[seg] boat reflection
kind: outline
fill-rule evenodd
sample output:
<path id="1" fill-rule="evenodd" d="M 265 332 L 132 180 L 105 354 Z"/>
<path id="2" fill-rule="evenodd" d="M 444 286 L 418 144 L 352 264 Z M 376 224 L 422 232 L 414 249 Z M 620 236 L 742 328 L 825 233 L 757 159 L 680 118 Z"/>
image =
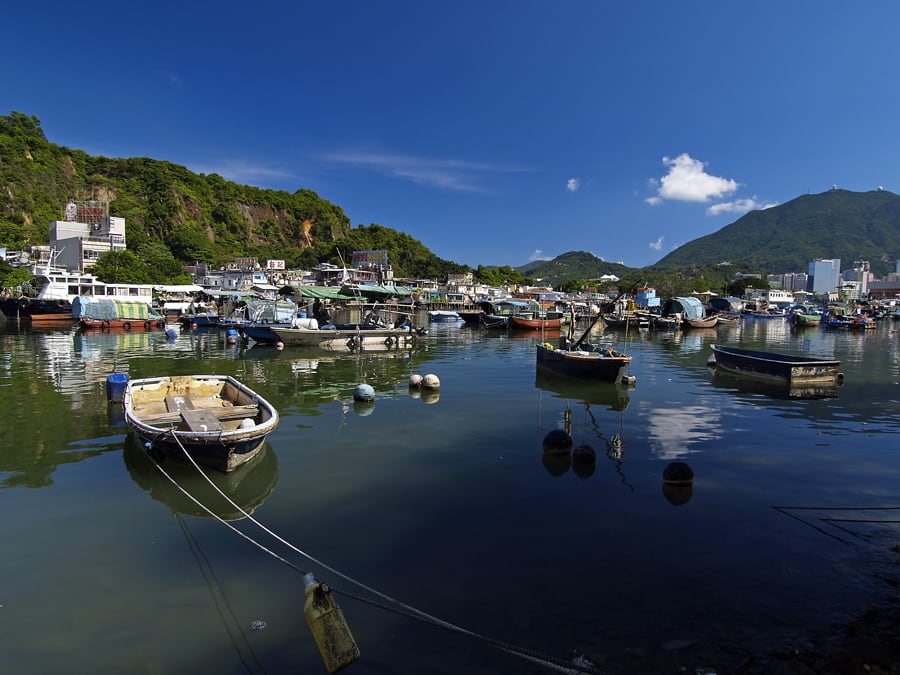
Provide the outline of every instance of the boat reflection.
<path id="1" fill-rule="evenodd" d="M 606 410 L 621 413 L 626 409 L 630 401 L 629 391 L 625 386 L 603 382 L 584 382 L 567 378 L 559 378 L 549 374 L 538 372 L 536 376 L 536 387 L 542 392 L 552 393 L 554 399 L 565 399 L 560 426 L 571 438 L 576 449 L 581 447 L 593 453 L 556 454 L 544 452 L 542 461 L 545 469 L 551 476 L 559 477 L 572 468 L 575 475 L 584 480 L 595 474 L 596 464 L 591 455 L 598 457 L 604 453 L 622 482 L 632 493 L 635 489 L 629 482 L 624 471 L 625 446 L 623 414 L 618 415 L 616 430 L 610 433 L 604 432 L 591 406 L 605 406 Z M 584 411 L 574 411 L 570 406 L 570 400 L 575 400 Z"/>
<path id="2" fill-rule="evenodd" d="M 620 384 L 602 382 L 584 381 L 560 377 L 544 372 L 537 372 L 535 383 L 536 387 L 553 394 L 555 398 L 573 399 L 586 404 L 606 406 L 607 410 L 624 411 L 630 402 L 630 397 L 628 388 Z"/>
<path id="3" fill-rule="evenodd" d="M 715 367 L 711 369 L 713 387 L 728 389 L 734 389 L 744 393 L 763 395 L 779 399 L 822 399 L 837 398 L 840 385 L 828 383 L 802 384 L 783 384 L 768 382 L 724 372 Z"/>
<path id="4" fill-rule="evenodd" d="M 239 520 L 259 507 L 273 491 L 278 478 L 278 463 L 275 453 L 266 442 L 258 455 L 234 472 L 226 473 L 211 471 L 206 473 L 209 481 L 192 465 L 171 462 L 166 464 L 165 470 L 172 480 L 164 474 L 144 450 L 135 434 L 129 433 L 126 437 L 123 454 L 126 467 L 133 480 L 154 499 L 161 502 L 177 513 L 202 517 L 217 517 L 224 520 Z M 185 492 L 193 496 L 206 510 L 185 494 Z M 227 501 L 219 491 L 228 497 Z"/>

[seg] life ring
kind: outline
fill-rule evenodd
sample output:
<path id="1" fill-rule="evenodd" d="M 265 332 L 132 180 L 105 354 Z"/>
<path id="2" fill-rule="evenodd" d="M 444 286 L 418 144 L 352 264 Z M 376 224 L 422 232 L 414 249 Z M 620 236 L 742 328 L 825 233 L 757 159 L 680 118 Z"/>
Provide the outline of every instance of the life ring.
<path id="1" fill-rule="evenodd" d="M 57 299 L 56 304 L 59 308 L 65 308 L 69 306 L 69 302 L 66 300 L 58 300 Z"/>
<path id="2" fill-rule="evenodd" d="M 132 326 L 131 327 L 131 323 L 126 321 L 127 322 L 124 322 L 122 326 L 123 330 L 128 331 L 130 331 Z"/>

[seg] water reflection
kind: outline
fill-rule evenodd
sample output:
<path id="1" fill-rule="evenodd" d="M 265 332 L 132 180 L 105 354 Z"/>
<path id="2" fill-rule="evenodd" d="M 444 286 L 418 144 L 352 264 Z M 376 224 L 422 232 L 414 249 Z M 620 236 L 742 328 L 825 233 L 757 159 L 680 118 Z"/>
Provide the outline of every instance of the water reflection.
<path id="1" fill-rule="evenodd" d="M 539 371 L 536 376 L 535 386 L 541 391 L 540 408 L 544 406 L 543 393 L 547 392 L 553 395 L 551 400 L 562 399 L 565 405 L 556 412 L 558 428 L 546 435 L 542 462 L 545 469 L 551 476 L 559 477 L 572 468 L 575 475 L 585 480 L 595 474 L 598 443 L 622 483 L 633 493 L 634 488 L 626 477 L 624 470 L 625 447 L 624 436 L 624 412 L 630 401 L 629 388 L 611 383 L 582 381 L 569 378 L 563 378 Z M 547 441 L 555 432 L 569 437 L 571 452 L 559 453 L 547 452 Z M 595 408 L 620 413 L 610 421 L 606 419 L 605 424 L 613 432 L 605 431 L 595 412 Z"/>
<path id="2" fill-rule="evenodd" d="M 278 464 L 275 452 L 265 443 L 259 453 L 238 470 L 227 474 L 215 471 L 206 472 L 204 478 L 194 466 L 167 461 L 162 465 L 165 474 L 150 457 L 134 434 L 128 434 L 125 440 L 123 454 L 125 465 L 132 479 L 154 499 L 162 503 L 175 512 L 200 517 L 212 517 L 209 512 L 224 520 L 237 520 L 244 517 L 242 511 L 250 514 L 264 502 L 274 489 L 278 478 Z M 207 511 L 186 495 L 185 491 L 206 507 Z M 242 509 L 237 509 L 229 500 Z M 220 492 L 227 496 L 226 500 Z"/>
<path id="3" fill-rule="evenodd" d="M 654 455 L 661 459 L 676 459 L 693 451 L 691 447 L 724 437 L 725 431 L 720 412 L 711 405 L 695 405 L 660 407 L 653 409 L 648 416 L 648 439 L 651 443 Z"/>
<path id="4" fill-rule="evenodd" d="M 799 385 L 795 384 L 768 382 L 726 373 L 712 367 L 711 377 L 713 386 L 719 388 L 736 390 L 743 393 L 758 394 L 780 399 L 820 399 L 837 398 L 839 393 L 840 385 L 823 383 Z"/>

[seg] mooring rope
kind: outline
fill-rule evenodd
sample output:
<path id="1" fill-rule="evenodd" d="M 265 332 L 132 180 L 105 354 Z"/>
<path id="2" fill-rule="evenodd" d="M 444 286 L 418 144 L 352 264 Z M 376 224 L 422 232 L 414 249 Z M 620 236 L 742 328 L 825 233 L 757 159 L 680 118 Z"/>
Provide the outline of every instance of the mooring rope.
<path id="1" fill-rule="evenodd" d="M 187 459 L 214 490 L 249 521 L 291 550 L 335 575 L 376 596 L 391 604 L 382 604 L 371 599 L 331 587 L 332 592 L 387 611 L 475 639 L 506 652 L 556 671 L 573 675 L 606 675 L 583 658 L 568 660 L 543 654 L 538 651 L 519 646 L 480 634 L 434 616 L 371 587 L 314 557 L 283 538 L 256 519 L 216 486 L 182 444 L 173 429 L 171 435 Z M 306 574 L 306 571 L 251 537 L 212 511 L 186 490 L 165 471 L 160 463 L 156 462 L 157 468 L 176 488 L 213 518 L 230 529 L 249 542 L 300 574 Z"/>

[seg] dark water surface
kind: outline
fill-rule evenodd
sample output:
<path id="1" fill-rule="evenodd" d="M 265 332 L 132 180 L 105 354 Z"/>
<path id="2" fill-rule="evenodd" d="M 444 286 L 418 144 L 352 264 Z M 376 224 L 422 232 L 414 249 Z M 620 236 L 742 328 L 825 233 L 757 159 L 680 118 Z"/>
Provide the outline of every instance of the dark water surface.
<path id="1" fill-rule="evenodd" d="M 751 322 L 689 333 L 633 333 L 627 337 L 636 387 L 574 385 L 536 377 L 534 347 L 540 336 L 489 334 L 478 329 L 438 327 L 413 350 L 354 353 L 228 346 L 220 333 L 85 334 L 0 323 L 0 503 L 4 516 L 0 525 L 0 673 L 326 673 L 303 617 L 303 569 L 341 592 L 376 597 L 280 543 L 247 520 L 188 467 L 163 466 L 223 520 L 213 518 L 180 492 L 130 440 L 119 409 L 106 403 L 106 375 L 125 371 L 133 378 L 165 374 L 218 373 L 235 375 L 274 403 L 284 417 L 259 458 L 235 474 L 211 476 L 236 503 L 284 540 L 352 579 L 477 635 L 465 635 L 338 594 L 363 656 L 350 673 L 543 673 L 551 670 L 498 649 L 491 641 L 519 645 L 559 659 L 582 657 L 608 673 L 674 673 L 707 665 L 725 671 L 755 649 L 828 636 L 892 590 L 883 579 L 896 573 L 900 494 L 900 325 L 886 323 L 865 333 L 794 330 L 780 321 Z M 847 379 L 834 399 L 784 400 L 713 377 L 706 364 L 713 342 L 839 359 Z M 548 431 L 568 426 L 576 443 L 587 442 L 597 451 L 596 465 L 585 467 L 543 457 L 542 442 Z M 662 471 L 673 460 L 688 462 L 696 477 L 691 491 L 663 490 Z M 440 394 L 410 395 L 408 380 L 411 373 L 439 375 Z M 365 381 L 377 391 L 374 406 L 354 403 L 352 389 Z M 285 558 L 292 568 L 240 537 L 226 522 Z M 596 331 L 593 341 L 625 346 L 623 333 Z"/>

